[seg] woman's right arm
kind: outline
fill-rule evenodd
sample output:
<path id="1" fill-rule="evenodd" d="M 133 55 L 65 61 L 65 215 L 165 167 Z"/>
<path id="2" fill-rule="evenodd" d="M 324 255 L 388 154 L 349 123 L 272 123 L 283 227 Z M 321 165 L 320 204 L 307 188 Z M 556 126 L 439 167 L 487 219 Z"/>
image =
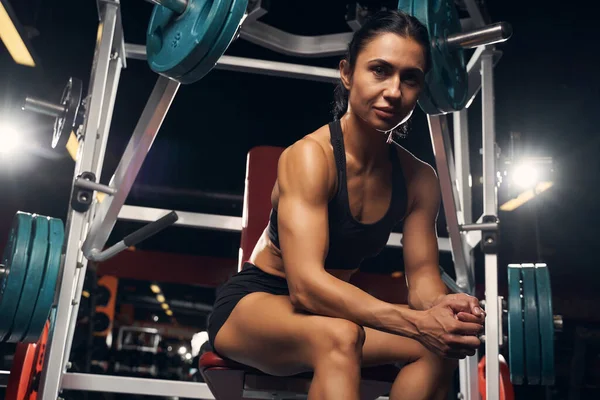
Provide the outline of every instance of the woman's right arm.
<path id="1" fill-rule="evenodd" d="M 305 138 L 287 149 L 280 158 L 278 169 L 279 200 L 278 205 L 278 227 L 280 244 L 290 291 L 290 298 L 295 307 L 316 314 L 350 320 L 360 325 L 409 337 L 414 337 L 419 333 L 414 323 L 420 312 L 381 301 L 355 286 L 333 276 L 325 271 L 324 266 L 328 245 L 328 203 L 331 184 L 327 158 L 321 145 L 311 138 Z"/>
<path id="2" fill-rule="evenodd" d="M 331 184 L 326 154 L 320 144 L 310 138 L 305 138 L 284 151 L 279 160 L 278 171 L 279 198 L 278 203 L 278 224 L 279 238 L 290 294 L 290 298 L 295 308 L 315 314 L 346 319 L 359 325 L 415 339 L 440 355 L 462 358 L 473 353 L 480 343 L 476 336 L 483 326 L 475 323 L 459 321 L 454 315 L 460 311 L 468 312 L 470 308 L 465 299 L 453 300 L 449 298 L 444 304 L 425 311 L 413 310 L 379 300 L 353 285 L 337 278 L 326 272 L 324 267 L 328 246 L 328 203 Z"/>

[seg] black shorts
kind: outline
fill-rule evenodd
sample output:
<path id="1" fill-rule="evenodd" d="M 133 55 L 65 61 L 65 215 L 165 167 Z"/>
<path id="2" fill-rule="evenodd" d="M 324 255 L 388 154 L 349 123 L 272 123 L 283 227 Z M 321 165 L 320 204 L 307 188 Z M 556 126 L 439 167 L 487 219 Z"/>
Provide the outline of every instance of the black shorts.
<path id="1" fill-rule="evenodd" d="M 241 271 L 234 275 L 225 283 L 217 289 L 216 297 L 212 312 L 209 316 L 207 330 L 210 344 L 215 352 L 218 352 L 214 345 L 214 340 L 217 334 L 226 321 L 238 302 L 245 296 L 251 293 L 258 292 L 264 292 L 276 295 L 282 295 L 289 296 L 289 291 L 287 281 L 285 278 L 266 273 L 251 263 L 245 262 Z"/>

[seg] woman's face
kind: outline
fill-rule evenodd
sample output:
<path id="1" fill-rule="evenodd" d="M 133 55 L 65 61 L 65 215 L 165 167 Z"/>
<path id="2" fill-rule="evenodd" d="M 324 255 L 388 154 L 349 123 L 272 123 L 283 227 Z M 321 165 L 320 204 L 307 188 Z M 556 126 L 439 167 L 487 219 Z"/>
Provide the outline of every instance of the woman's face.
<path id="1" fill-rule="evenodd" d="M 355 114 L 377 130 L 385 132 L 392 130 L 410 118 L 424 84 L 424 73 L 426 65 L 426 59 L 424 51 L 421 45 L 412 39 L 402 37 L 393 33 L 384 33 L 376 37 L 366 45 L 357 57 L 354 71 L 350 71 L 345 60 L 340 65 L 342 80 L 349 92 L 349 112 Z"/>

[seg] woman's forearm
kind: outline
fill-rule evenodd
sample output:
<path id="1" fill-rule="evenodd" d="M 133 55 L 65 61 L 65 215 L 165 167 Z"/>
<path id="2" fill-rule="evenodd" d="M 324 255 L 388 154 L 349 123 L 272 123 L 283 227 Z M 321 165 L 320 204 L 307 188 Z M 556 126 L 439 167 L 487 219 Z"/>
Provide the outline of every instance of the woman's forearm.
<path id="1" fill-rule="evenodd" d="M 319 276 L 315 277 L 300 290 L 292 291 L 291 297 L 295 307 L 315 314 L 346 319 L 354 322 L 359 325 L 383 331 L 408 337 L 415 337 L 418 333 L 415 322 L 420 312 L 382 301 L 372 296 L 355 286 L 339 279 L 323 271 Z"/>

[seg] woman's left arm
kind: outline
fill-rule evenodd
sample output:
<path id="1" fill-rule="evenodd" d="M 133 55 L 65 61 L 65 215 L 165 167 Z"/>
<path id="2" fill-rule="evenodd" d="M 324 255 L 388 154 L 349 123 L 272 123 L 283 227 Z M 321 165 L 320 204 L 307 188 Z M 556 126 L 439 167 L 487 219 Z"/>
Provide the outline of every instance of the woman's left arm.
<path id="1" fill-rule="evenodd" d="M 409 187 L 409 212 L 405 219 L 403 229 L 403 252 L 406 278 L 409 294 L 408 301 L 411 308 L 419 310 L 424 310 L 430 308 L 442 297 L 450 292 L 441 279 L 439 268 L 439 255 L 436 224 L 440 203 L 440 190 L 437 175 L 431 166 L 417 161 L 420 165 L 416 169 L 410 180 Z"/>

